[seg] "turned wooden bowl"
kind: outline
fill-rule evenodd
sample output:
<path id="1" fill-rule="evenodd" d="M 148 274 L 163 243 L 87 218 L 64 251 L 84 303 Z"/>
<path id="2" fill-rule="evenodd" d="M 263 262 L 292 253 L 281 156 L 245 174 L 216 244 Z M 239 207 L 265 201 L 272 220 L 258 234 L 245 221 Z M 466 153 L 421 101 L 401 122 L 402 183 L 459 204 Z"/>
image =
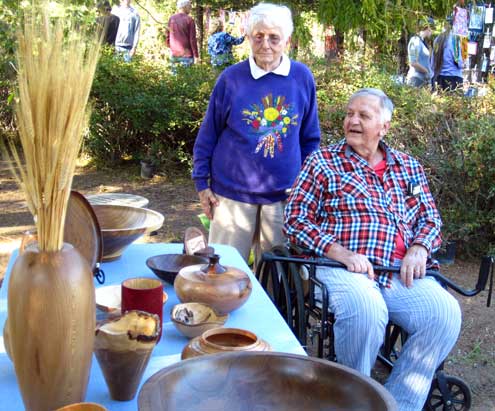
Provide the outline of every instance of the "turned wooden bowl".
<path id="1" fill-rule="evenodd" d="M 160 278 L 173 285 L 178 272 L 183 268 L 188 266 L 208 263 L 208 258 L 200 256 L 181 254 L 163 254 L 150 257 L 146 261 L 146 265 Z"/>
<path id="2" fill-rule="evenodd" d="M 53 411 L 107 411 L 107 408 L 99 404 L 90 402 L 84 402 L 80 403 L 76 403 L 67 405 L 61 408 L 57 408 L 57 409 Z"/>
<path id="3" fill-rule="evenodd" d="M 215 312 L 215 310 L 206 304 L 192 302 L 178 304 L 173 307 L 171 313 L 171 320 L 178 331 L 188 338 L 192 338 L 200 336 L 205 332 L 214 328 L 222 327 L 228 318 L 228 315 L 220 315 Z"/>
<path id="4" fill-rule="evenodd" d="M 159 229 L 163 224 L 164 216 L 157 212 L 149 209 L 120 205 L 98 205 L 96 204 L 92 206 L 99 223 L 103 239 L 103 261 L 111 261 L 119 258 L 126 247 L 143 235 Z"/>
<path id="5" fill-rule="evenodd" d="M 245 352 L 201 356 L 176 363 L 157 372 L 144 383 L 138 398 L 138 411 L 168 411 L 191 410 L 198 411 L 221 410 L 319 411 L 324 410 L 397 411 L 397 404 L 385 388 L 375 381 L 350 368 L 325 360 L 300 355 L 271 352 Z"/>

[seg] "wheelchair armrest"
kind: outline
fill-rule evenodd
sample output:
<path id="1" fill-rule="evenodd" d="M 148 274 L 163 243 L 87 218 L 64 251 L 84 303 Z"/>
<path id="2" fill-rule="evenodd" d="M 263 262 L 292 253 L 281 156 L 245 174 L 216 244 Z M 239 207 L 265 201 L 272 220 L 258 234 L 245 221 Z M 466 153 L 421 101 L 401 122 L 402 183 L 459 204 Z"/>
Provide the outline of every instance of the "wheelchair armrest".
<path id="1" fill-rule="evenodd" d="M 470 290 L 466 290 L 453 281 L 449 279 L 436 270 L 427 270 L 426 275 L 431 276 L 435 278 L 444 285 L 450 288 L 461 295 L 469 297 L 475 296 L 485 289 L 488 280 L 490 280 L 487 302 L 487 306 L 490 306 L 493 288 L 495 259 L 490 256 L 482 257 L 478 279 L 475 288 Z M 271 261 L 275 261 L 273 260 L 295 263 L 330 267 L 341 268 L 346 268 L 344 264 L 338 262 L 327 258 L 319 257 L 308 258 L 307 256 L 289 257 L 285 257 L 275 256 L 270 253 L 264 253 L 262 258 Z M 400 272 L 400 267 L 396 266 L 387 267 L 383 266 L 373 265 L 374 270 L 378 272 Z"/>

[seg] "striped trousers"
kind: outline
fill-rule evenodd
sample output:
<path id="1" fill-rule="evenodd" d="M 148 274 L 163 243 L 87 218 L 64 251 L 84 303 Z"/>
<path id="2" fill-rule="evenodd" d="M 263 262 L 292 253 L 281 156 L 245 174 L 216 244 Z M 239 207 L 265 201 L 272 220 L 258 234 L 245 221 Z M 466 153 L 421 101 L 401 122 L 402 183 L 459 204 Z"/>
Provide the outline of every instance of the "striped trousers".
<path id="1" fill-rule="evenodd" d="M 351 273 L 346 270 L 327 267 L 318 267 L 316 276 L 327 286 L 329 293 L 329 309 L 335 316 L 334 333 L 335 352 L 338 362 L 355 369 L 369 376 L 384 338 L 385 328 L 389 320 L 398 325 L 408 333 L 408 337 L 385 385 L 398 403 L 400 411 L 421 411 L 426 400 L 435 371 L 456 343 L 461 328 L 461 312 L 458 302 L 437 281 L 429 277 L 414 280 L 413 287 L 407 288 L 401 282 L 398 275 L 394 274 L 391 288 L 379 287 L 376 282 L 367 278 L 366 274 Z"/>

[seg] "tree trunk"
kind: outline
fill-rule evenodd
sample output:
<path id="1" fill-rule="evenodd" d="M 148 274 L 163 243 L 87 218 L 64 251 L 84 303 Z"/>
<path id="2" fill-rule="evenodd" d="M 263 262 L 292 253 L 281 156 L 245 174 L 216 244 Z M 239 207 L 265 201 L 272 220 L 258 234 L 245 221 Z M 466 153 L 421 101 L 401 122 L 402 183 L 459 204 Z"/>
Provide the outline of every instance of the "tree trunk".
<path id="1" fill-rule="evenodd" d="M 203 19 L 204 11 L 204 7 L 198 0 L 196 10 L 196 16 L 195 20 L 197 29 L 198 39 L 198 50 L 200 57 L 201 58 L 202 58 L 202 54 L 204 42 L 204 26 Z"/>
<path id="2" fill-rule="evenodd" d="M 406 74 L 408 70 L 407 52 L 408 38 L 408 34 L 406 29 L 403 29 L 401 35 L 401 36 L 398 42 L 398 64 L 399 74 Z"/>

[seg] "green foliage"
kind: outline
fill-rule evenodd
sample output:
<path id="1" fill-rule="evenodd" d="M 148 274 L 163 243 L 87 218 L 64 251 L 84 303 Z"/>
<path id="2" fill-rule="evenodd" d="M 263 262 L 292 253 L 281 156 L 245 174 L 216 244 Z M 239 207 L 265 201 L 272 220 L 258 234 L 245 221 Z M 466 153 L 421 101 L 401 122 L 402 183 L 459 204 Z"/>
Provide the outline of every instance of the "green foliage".
<path id="1" fill-rule="evenodd" d="M 112 50 L 106 50 L 102 55 L 97 71 L 92 91 L 93 112 L 90 123 L 90 129 L 85 144 L 85 150 L 98 165 L 117 163 L 126 159 L 150 159 L 155 165 L 160 167 L 184 164 L 190 165 L 190 155 L 198 127 L 205 112 L 215 77 L 210 68 L 199 64 L 185 69 L 179 69 L 176 76 L 171 75 L 167 67 L 160 63 L 143 60 L 137 55 L 131 63 L 125 63 L 114 55 Z"/>

